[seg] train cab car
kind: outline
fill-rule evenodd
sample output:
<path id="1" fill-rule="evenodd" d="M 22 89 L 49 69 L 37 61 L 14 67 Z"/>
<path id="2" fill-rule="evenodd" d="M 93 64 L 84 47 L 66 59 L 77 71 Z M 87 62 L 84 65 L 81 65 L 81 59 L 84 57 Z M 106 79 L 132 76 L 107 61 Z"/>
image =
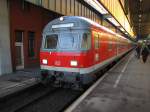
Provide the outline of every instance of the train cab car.
<path id="1" fill-rule="evenodd" d="M 41 72 L 42 80 L 52 79 L 55 82 L 68 82 L 74 84 L 87 84 L 91 82 L 95 77 L 95 75 L 94 75 L 97 71 L 102 69 L 113 61 L 121 56 L 129 50 L 128 45 L 128 40 L 123 37 L 104 27 L 94 22 L 89 19 L 83 17 L 73 16 L 65 16 L 54 20 L 48 23 L 45 27 L 43 31 L 43 36 L 42 45 L 40 53 L 40 58 Z M 125 47 L 120 47 L 123 46 Z"/>

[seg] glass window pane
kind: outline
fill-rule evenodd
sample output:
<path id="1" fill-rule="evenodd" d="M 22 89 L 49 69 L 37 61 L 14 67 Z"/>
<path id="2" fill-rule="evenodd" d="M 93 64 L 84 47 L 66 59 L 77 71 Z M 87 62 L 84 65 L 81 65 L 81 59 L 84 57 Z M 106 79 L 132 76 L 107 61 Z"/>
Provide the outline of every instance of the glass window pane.
<path id="1" fill-rule="evenodd" d="M 16 31 L 16 42 L 23 42 L 23 37 L 22 39 L 23 35 L 23 32 L 21 31 Z"/>
<path id="2" fill-rule="evenodd" d="M 42 0 L 36 0 L 36 4 L 38 5 L 42 5 Z"/>
<path id="3" fill-rule="evenodd" d="M 34 46 L 35 48 L 35 33 L 33 32 L 28 32 L 28 56 L 30 57 L 34 57 L 35 55 Z"/>
<path id="4" fill-rule="evenodd" d="M 94 37 L 95 49 L 98 49 L 99 47 L 99 41 L 98 34 L 96 33 L 94 33 Z"/>
<path id="5" fill-rule="evenodd" d="M 60 34 L 59 43 L 59 48 L 62 49 L 70 49 L 71 50 L 79 48 L 78 47 L 78 35 L 74 33 L 75 34 L 69 33 L 63 33 L 65 34 Z"/>
<path id="6" fill-rule="evenodd" d="M 79 38 L 78 34 L 74 33 L 61 33 L 58 35 L 55 34 L 47 36 L 46 37 L 44 48 L 49 49 L 56 49 L 57 47 L 57 50 L 75 50 L 79 48 Z"/>
<path id="7" fill-rule="evenodd" d="M 108 49 L 111 50 L 112 50 L 113 45 L 112 45 L 111 41 L 108 46 Z"/>
<path id="8" fill-rule="evenodd" d="M 83 49 L 89 49 L 90 47 L 90 35 L 86 33 L 84 33 L 82 38 L 82 42 L 81 47 Z"/>
<path id="9" fill-rule="evenodd" d="M 56 49 L 57 48 L 58 36 L 59 35 L 54 34 L 52 35 L 50 35 L 46 37 L 45 43 L 45 47 L 43 48 L 50 49 Z"/>

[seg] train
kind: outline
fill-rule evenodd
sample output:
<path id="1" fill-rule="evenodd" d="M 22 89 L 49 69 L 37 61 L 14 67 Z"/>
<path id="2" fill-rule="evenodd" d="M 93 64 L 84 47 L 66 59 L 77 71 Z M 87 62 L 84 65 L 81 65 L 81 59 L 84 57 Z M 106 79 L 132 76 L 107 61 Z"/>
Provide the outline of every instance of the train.
<path id="1" fill-rule="evenodd" d="M 44 28 L 42 36 L 43 36 L 42 41 L 42 43 L 40 53 L 40 62 L 41 74 L 41 78 L 43 82 L 50 81 L 54 83 L 69 83 L 73 85 L 86 85 L 92 82 L 95 78 L 95 74 L 99 71 L 103 69 L 111 63 L 119 58 L 131 50 L 131 42 L 126 38 L 101 25 L 87 18 L 78 16 L 63 16 L 61 17 L 53 20 L 47 24 Z"/>

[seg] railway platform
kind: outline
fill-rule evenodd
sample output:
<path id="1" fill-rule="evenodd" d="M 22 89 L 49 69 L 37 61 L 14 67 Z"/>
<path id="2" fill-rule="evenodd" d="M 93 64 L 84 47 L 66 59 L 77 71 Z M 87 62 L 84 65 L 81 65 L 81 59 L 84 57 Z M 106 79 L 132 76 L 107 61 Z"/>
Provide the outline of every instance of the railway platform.
<path id="1" fill-rule="evenodd" d="M 91 87 L 79 98 L 68 108 L 64 111 L 67 112 L 150 112 L 150 55 L 146 63 L 144 63 L 140 60 L 135 57 L 134 52 L 132 52 L 125 57 L 117 64 L 110 70 L 100 79 Z"/>
<path id="2" fill-rule="evenodd" d="M 0 78 L 0 98 L 3 98 L 7 96 L 22 90 L 29 87 L 34 85 L 38 83 L 38 79 L 40 72 L 41 71 L 37 68 L 35 69 L 26 69 L 15 72 L 16 73 L 1 75 Z"/>

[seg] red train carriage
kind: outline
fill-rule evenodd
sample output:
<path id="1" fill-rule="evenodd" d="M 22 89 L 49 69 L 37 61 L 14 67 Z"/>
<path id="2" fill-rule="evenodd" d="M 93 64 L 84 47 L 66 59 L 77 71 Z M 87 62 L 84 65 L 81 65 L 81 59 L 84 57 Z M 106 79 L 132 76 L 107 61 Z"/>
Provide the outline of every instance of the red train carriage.
<path id="1" fill-rule="evenodd" d="M 66 16 L 59 18 L 52 21 L 45 26 L 43 33 L 43 38 L 41 50 L 40 55 L 41 71 L 41 75 L 43 80 L 51 79 L 54 81 L 65 82 L 69 82 L 75 84 L 87 84 L 91 82 L 94 78 L 93 74 L 102 69 L 109 64 L 130 50 L 130 45 L 129 41 L 125 38 L 102 26 L 88 19 L 83 17 L 73 16 Z"/>

